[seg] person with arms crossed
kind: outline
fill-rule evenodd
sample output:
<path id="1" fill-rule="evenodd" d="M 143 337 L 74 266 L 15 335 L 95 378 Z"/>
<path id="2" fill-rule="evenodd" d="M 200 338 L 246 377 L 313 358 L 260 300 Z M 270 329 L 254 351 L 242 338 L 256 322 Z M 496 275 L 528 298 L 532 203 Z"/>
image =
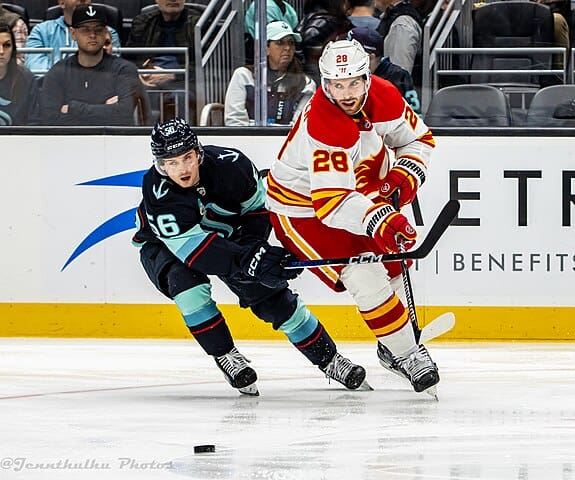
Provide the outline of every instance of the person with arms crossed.
<path id="1" fill-rule="evenodd" d="M 323 326 L 296 295 L 288 287 L 287 280 L 294 278 L 302 271 L 286 270 L 282 265 L 292 257 L 284 248 L 269 245 L 267 239 L 271 231 L 268 211 L 264 208 L 265 190 L 258 171 L 249 159 L 237 149 L 217 146 L 202 146 L 189 124 L 179 118 L 155 125 L 151 137 L 151 147 L 155 163 L 144 176 L 142 189 L 143 197 L 136 219 L 138 230 L 133 239 L 134 244 L 141 247 L 140 258 L 145 271 L 154 285 L 177 305 L 190 332 L 205 352 L 213 357 L 229 384 L 243 393 L 258 395 L 256 373 L 247 363 L 247 359 L 237 350 L 225 320 L 212 297 L 209 275 L 218 276 L 238 298 L 242 308 L 249 308 L 258 317 L 284 333 L 295 347 L 327 376 L 341 383 L 348 389 L 369 388 L 365 381 L 365 369 L 339 354 L 335 344 Z"/>
<path id="2" fill-rule="evenodd" d="M 434 143 L 433 135 L 390 82 L 370 75 L 370 57 L 356 40 L 340 40 L 326 45 L 319 62 L 322 89 L 318 89 L 291 130 L 269 172 L 267 202 L 276 236 L 283 246 L 302 260 L 352 256 L 367 252 L 398 253 L 400 242 L 407 249 L 413 246 L 417 233 L 405 217 L 392 206 L 390 197 L 398 192 L 399 205 L 403 206 L 413 201 L 419 186 L 425 182 L 427 166 Z M 383 366 L 405 376 L 417 392 L 432 389 L 439 381 L 438 369 L 424 345 L 417 344 L 405 304 L 400 265 L 396 263 L 375 263 L 313 268 L 313 272 L 335 291 L 349 291 L 363 318 L 378 340 L 378 355 Z"/>
<path id="3" fill-rule="evenodd" d="M 69 28 L 72 24 L 72 20 L 73 12 L 76 7 L 90 5 L 92 0 L 58 0 L 57 4 L 62 8 L 63 14 L 58 18 L 51 20 L 46 20 L 36 25 L 31 31 L 26 41 L 26 48 L 54 48 L 53 56 L 48 53 L 30 53 L 26 55 L 25 60 L 26 67 L 35 73 L 48 71 L 52 66 L 62 58 L 61 48 L 72 48 L 77 47 L 77 42 L 71 34 Z M 117 49 L 121 47 L 118 33 L 111 27 L 107 26 L 113 41 L 113 46 Z"/>
<path id="4" fill-rule="evenodd" d="M 78 44 L 78 52 L 62 60 L 52 67 L 44 78 L 40 98 L 42 118 L 46 125 L 115 125 L 135 125 L 134 114 L 137 99 L 142 89 L 139 80 L 136 67 L 130 62 L 121 58 L 107 54 L 104 50 L 107 18 L 104 9 L 99 5 L 80 5 L 73 12 L 71 35 Z"/>

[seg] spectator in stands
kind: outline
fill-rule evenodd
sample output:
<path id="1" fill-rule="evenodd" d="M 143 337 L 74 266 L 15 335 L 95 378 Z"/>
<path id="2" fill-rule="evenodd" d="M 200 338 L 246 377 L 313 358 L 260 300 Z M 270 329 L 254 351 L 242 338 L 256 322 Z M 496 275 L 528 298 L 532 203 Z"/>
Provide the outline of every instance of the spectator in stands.
<path id="1" fill-rule="evenodd" d="M 357 27 L 348 32 L 348 40 L 356 39 L 363 46 L 365 51 L 369 54 L 370 60 L 370 69 L 373 74 L 385 79 L 394 84 L 412 108 L 417 114 L 421 114 L 421 104 L 410 73 L 401 67 L 391 62 L 388 57 L 382 56 L 383 52 L 383 39 L 379 33 L 369 28 L 363 27 Z"/>
<path id="2" fill-rule="evenodd" d="M 73 12 L 77 5 L 90 5 L 92 0 L 58 0 L 58 5 L 62 8 L 63 16 L 53 20 L 47 20 L 35 26 L 30 33 L 26 43 L 26 48 L 54 48 L 53 62 L 56 63 L 61 57 L 60 48 L 76 48 L 76 42 L 70 34 L 69 26 L 71 25 Z M 32 72 L 44 72 L 48 70 L 53 66 L 51 54 L 26 54 L 26 65 Z M 118 34 L 113 28 L 108 27 L 112 36 L 113 42 L 115 48 L 120 48 L 120 42 Z"/>
<path id="3" fill-rule="evenodd" d="M 412 4 L 410 0 L 375 0 L 375 4 L 383 13 L 380 18 L 380 22 L 378 31 L 384 39 L 384 47 L 383 52 L 390 60 L 393 63 L 400 66 L 412 74 L 416 60 L 416 56 L 421 52 L 422 40 L 422 20 L 420 14 Z"/>
<path id="4" fill-rule="evenodd" d="M 105 36 L 104 46 L 103 48 L 106 53 L 110 55 L 112 55 L 114 46 L 113 45 L 113 40 L 111 34 L 108 29 L 107 31 L 106 29 Z"/>
<path id="5" fill-rule="evenodd" d="M 186 6 L 184 0 L 155 0 L 158 8 L 141 14 L 134 18 L 127 43 L 127 47 L 187 47 L 189 51 L 189 76 L 190 82 L 194 81 L 195 62 L 194 47 L 195 49 L 194 28 L 200 17 L 202 12 L 193 8 Z M 170 68 L 184 68 L 185 64 L 184 57 L 171 54 L 164 55 L 146 56 L 138 58 L 138 63 L 141 68 L 160 70 Z M 183 79 L 177 80 L 174 74 L 143 74 L 140 79 L 148 88 L 160 88 L 166 90 L 183 89 Z M 166 112 L 170 108 L 175 108 L 175 104 L 178 100 L 173 96 L 160 108 L 164 108 L 164 119 L 175 117 L 175 112 Z M 195 106 L 194 89 L 190 87 L 190 119 L 195 118 Z"/>
<path id="6" fill-rule="evenodd" d="M 267 20 L 266 25 L 275 21 L 284 21 L 293 29 L 298 25 L 298 19 L 297 12 L 290 4 L 283 0 L 267 0 L 266 11 Z M 255 12 L 254 1 L 248 8 L 245 15 L 245 48 L 246 64 L 252 64 L 254 60 L 254 45 L 255 29 L 254 10 Z"/>
<path id="7" fill-rule="evenodd" d="M 18 65 L 16 60 L 17 52 L 16 41 L 13 28 L 8 23 L 0 22 L 0 126 L 24 125 L 37 123 L 37 81 L 31 72 L 23 66 Z"/>
<path id="8" fill-rule="evenodd" d="M 276 21 L 285 21 L 293 30 L 298 25 L 298 18 L 297 13 L 293 7 L 284 0 L 267 0 L 267 8 L 266 10 L 267 20 L 266 24 Z M 254 1 L 248 8 L 245 15 L 245 32 L 249 34 L 253 39 L 255 36 L 254 24 L 255 26 L 254 13 Z"/>
<path id="9" fill-rule="evenodd" d="M 536 3 L 541 3 L 550 7 L 553 16 L 554 47 L 570 48 L 570 33 L 569 26 L 572 14 L 570 0 L 535 0 Z M 553 69 L 560 69 L 564 68 L 563 61 L 563 55 L 559 54 L 560 55 L 553 55 Z M 561 80 L 556 83 L 563 83 Z"/>
<path id="10" fill-rule="evenodd" d="M 23 19 L 17 14 L 7 10 L 3 8 L 2 3 L 0 3 L 0 22 L 7 23 L 10 27 L 14 33 L 15 43 L 16 48 L 19 49 L 26 47 L 26 42 L 28 35 L 28 29 Z M 18 56 L 18 63 L 22 64 L 24 59 Z"/>
<path id="11" fill-rule="evenodd" d="M 291 125 L 316 90 L 316 85 L 313 80 L 303 73 L 303 68 L 300 61 L 295 56 L 295 43 L 301 41 L 301 37 L 284 21 L 268 23 L 266 30 L 267 44 L 267 78 L 268 88 L 267 103 L 268 125 Z M 245 126 L 254 124 L 254 79 L 253 66 L 239 68 L 234 71 L 227 90 L 225 100 L 225 126 Z"/>
<path id="12" fill-rule="evenodd" d="M 302 36 L 302 52 L 304 63 L 304 71 L 319 85 L 320 79 L 318 66 L 318 62 L 324 47 L 329 41 L 346 38 L 347 32 L 354 26 L 347 17 L 348 0 L 305 0 L 303 10 L 304 15 L 295 30 L 298 33 Z"/>
<path id="13" fill-rule="evenodd" d="M 365 27 L 377 30 L 380 21 L 375 16 L 375 9 L 374 0 L 348 0 L 349 5 L 348 18 L 355 27 Z"/>
<path id="14" fill-rule="evenodd" d="M 48 125 L 134 125 L 134 112 L 140 87 L 137 71 L 134 65 L 126 60 L 105 53 L 104 48 L 107 17 L 104 9 L 97 5 L 80 5 L 73 12 L 71 34 L 78 47 L 78 52 L 58 62 L 44 77 L 41 95 L 41 110 L 44 123 Z"/>

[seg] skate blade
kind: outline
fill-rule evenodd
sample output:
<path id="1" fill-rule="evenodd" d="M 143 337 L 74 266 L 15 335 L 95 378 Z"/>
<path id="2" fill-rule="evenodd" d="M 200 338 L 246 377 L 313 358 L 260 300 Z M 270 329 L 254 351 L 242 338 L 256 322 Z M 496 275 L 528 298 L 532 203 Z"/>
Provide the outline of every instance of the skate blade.
<path id="1" fill-rule="evenodd" d="M 431 387 L 430 387 L 424 391 L 427 394 L 433 398 L 437 401 L 439 401 L 439 399 L 437 393 L 437 389 L 435 385 Z"/>
<path id="2" fill-rule="evenodd" d="M 239 392 L 245 395 L 252 396 L 259 396 L 259 392 L 257 387 L 255 383 L 252 384 L 245 387 L 238 388 Z"/>
<path id="3" fill-rule="evenodd" d="M 356 390 L 361 391 L 374 391 L 373 387 L 366 381 L 368 380 L 364 380 Z"/>

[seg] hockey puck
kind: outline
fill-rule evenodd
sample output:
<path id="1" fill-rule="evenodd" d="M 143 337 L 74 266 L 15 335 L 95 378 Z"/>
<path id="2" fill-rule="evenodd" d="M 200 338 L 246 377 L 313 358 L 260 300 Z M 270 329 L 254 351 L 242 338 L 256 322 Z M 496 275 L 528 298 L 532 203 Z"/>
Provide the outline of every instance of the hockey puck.
<path id="1" fill-rule="evenodd" d="M 215 452 L 215 445 L 198 445 L 194 446 L 194 452 L 195 454 L 200 453 L 211 453 Z"/>

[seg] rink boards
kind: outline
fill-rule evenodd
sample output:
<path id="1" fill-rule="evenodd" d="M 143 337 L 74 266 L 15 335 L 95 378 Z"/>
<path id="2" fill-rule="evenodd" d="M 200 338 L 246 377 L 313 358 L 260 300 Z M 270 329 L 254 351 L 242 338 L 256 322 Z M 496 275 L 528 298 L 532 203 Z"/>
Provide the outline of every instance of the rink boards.
<path id="1" fill-rule="evenodd" d="M 0 290 L 0 336 L 161 337 L 182 338 L 188 335 L 176 308 L 154 290 L 139 265 L 137 249 L 130 244 L 134 232 L 133 213 L 139 202 L 141 174 L 151 165 L 147 136 L 12 136 L 0 136 L 6 172 L 0 190 L 3 209 Z M 575 154 L 571 137 L 451 137 L 439 136 L 427 181 L 419 195 L 419 208 L 406 210 L 422 238 L 444 203 L 450 198 L 458 198 L 462 205 L 459 217 L 442 238 L 437 248 L 416 266 L 412 276 L 422 324 L 445 311 L 455 311 L 458 325 L 446 338 L 459 339 L 573 339 L 575 310 L 574 280 L 575 262 Z M 307 271 L 292 284 L 337 338 L 362 340 L 372 338 L 346 294 L 334 294 Z M 237 306 L 235 297 L 216 280 L 213 292 L 238 339 L 280 338 L 273 330 Z M 284 136 L 199 136 L 202 143 L 235 146 L 249 155 L 260 168 L 267 168 L 282 144 Z"/>

